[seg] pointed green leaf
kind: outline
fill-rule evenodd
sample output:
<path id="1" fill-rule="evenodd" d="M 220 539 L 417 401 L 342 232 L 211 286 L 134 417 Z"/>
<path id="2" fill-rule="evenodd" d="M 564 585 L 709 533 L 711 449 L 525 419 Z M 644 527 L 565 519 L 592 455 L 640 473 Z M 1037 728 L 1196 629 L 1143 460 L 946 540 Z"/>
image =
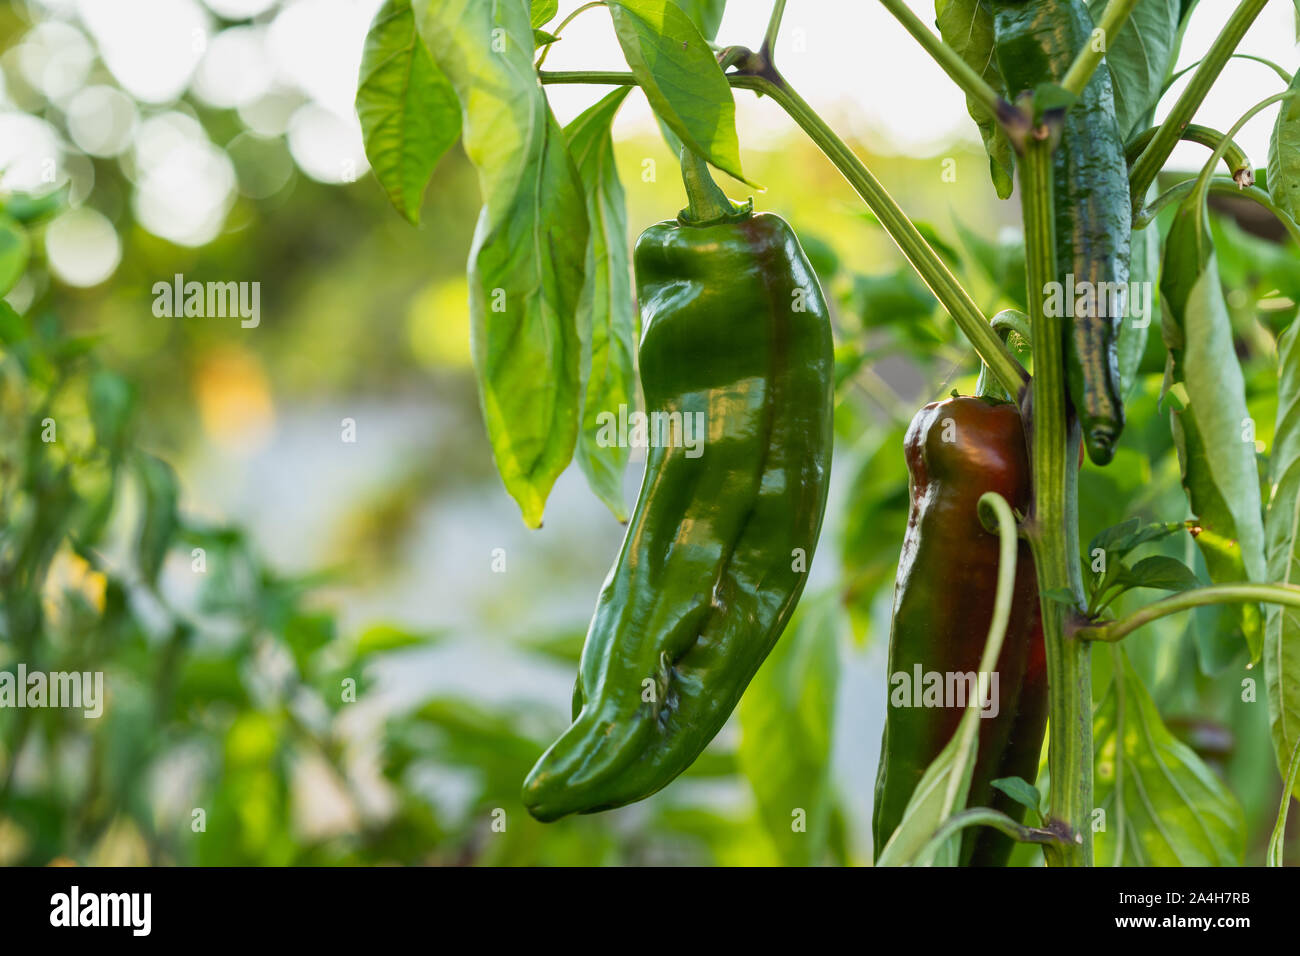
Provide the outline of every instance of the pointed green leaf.
<path id="1" fill-rule="evenodd" d="M 1268 190 L 1275 203 L 1290 215 L 1293 219 L 1300 220 L 1300 94 L 1282 102 L 1270 141 L 1268 156 L 1266 183 Z M 1300 93 L 1300 71 L 1293 79 L 1289 88 Z"/>
<path id="2" fill-rule="evenodd" d="M 593 490 L 622 523 L 629 517 L 623 493 L 623 477 L 631 449 L 601 441 L 602 412 L 618 417 L 620 406 L 633 411 L 636 405 L 636 351 L 638 339 L 638 318 L 632 290 L 624 194 L 615 163 L 611 124 L 630 87 L 616 89 L 577 118 L 564 131 L 585 190 L 590 227 L 586 260 L 586 276 L 579 307 L 579 329 L 589 337 L 589 357 L 582 425 L 575 456 Z"/>
<path id="3" fill-rule="evenodd" d="M 419 35 L 410 0 L 386 0 L 373 21 L 366 38 L 356 98 L 357 112 L 362 128 L 366 154 L 374 173 L 396 209 L 413 224 L 418 223 L 420 203 L 436 164 L 460 136 L 461 116 L 454 89 L 432 58 Z"/>
<path id="4" fill-rule="evenodd" d="M 1004 85 L 995 58 L 992 15 L 984 0 L 935 0 L 936 24 L 943 40 L 996 91 Z M 1012 145 L 996 118 L 983 103 L 967 96 L 967 110 L 978 127 L 989 158 L 990 173 L 998 198 L 1006 199 L 1011 195 L 1014 175 L 1014 155 Z"/>
<path id="5" fill-rule="evenodd" d="M 1273 455 L 1274 475 L 1280 476 L 1274 489 L 1266 521 L 1269 580 L 1300 585 L 1300 323 L 1293 323 L 1279 341 L 1279 375 L 1278 416 Z M 1271 604 L 1267 606 L 1263 662 L 1269 708 L 1270 730 L 1279 769 L 1285 775 L 1300 739 L 1300 610 Z M 1300 787 L 1292 790 L 1300 799 Z"/>
<path id="6" fill-rule="evenodd" d="M 1134 8 L 1119 34 L 1107 46 L 1106 61 L 1112 81 L 1116 116 L 1121 135 L 1125 140 L 1148 125 L 1177 50 L 1179 38 L 1180 0 L 1142 0 Z M 1088 5 L 1094 22 L 1099 22 L 1108 0 L 1089 0 Z"/>
<path id="7" fill-rule="evenodd" d="M 731 89 L 710 47 L 688 15 L 671 0 L 611 0 L 608 4 L 618 40 L 627 61 L 655 112 L 687 147 L 723 171 L 744 182 L 735 123 L 735 109 Z"/>
<path id="8" fill-rule="evenodd" d="M 1240 866 L 1244 854 L 1245 826 L 1242 810 L 1235 796 L 1187 745 L 1175 738 L 1164 725 L 1154 703 L 1121 649 L 1113 649 L 1119 662 L 1111 687 L 1094 714 L 1095 802 L 1105 813 L 1105 828 L 1095 834 L 1096 865 L 1163 866 Z"/>
<path id="9" fill-rule="evenodd" d="M 540 526 L 546 497 L 574 454 L 582 403 L 581 380 L 582 339 L 576 318 L 584 279 L 588 226 L 584 193 L 562 132 L 551 111 L 532 65 L 532 30 L 525 1 L 425 0 L 416 9 L 420 32 L 463 103 L 464 147 L 479 176 L 483 205 L 469 255 L 471 339 L 482 407 L 498 471 L 530 527 Z"/>

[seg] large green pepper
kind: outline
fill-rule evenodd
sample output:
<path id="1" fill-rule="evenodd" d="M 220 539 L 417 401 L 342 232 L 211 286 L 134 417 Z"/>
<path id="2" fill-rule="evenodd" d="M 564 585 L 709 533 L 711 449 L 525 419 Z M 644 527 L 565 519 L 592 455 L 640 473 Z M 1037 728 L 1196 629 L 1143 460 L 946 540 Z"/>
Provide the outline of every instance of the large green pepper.
<path id="1" fill-rule="evenodd" d="M 1067 376 L 1071 398 L 1080 421 L 1089 457 L 1097 464 L 1108 464 L 1124 424 L 1123 396 L 1118 361 L 1118 344 L 1129 278 L 1131 207 L 1124 144 L 1115 116 L 1111 75 L 1103 60 L 1080 96 L 1064 114 L 1060 142 L 1053 154 L 1053 175 L 1057 277 L 1062 289 L 1058 302 L 1070 310 L 1062 316 Z M 1035 89 L 1039 83 L 1061 82 L 1078 51 L 1091 41 L 1093 23 L 1084 0 L 993 0 L 996 55 L 1009 97 Z"/>
<path id="2" fill-rule="evenodd" d="M 635 248 L 636 289 L 645 331 L 639 353 L 643 392 L 653 435 L 655 415 L 702 425 L 702 448 L 660 444 L 650 446 L 643 484 L 622 548 L 600 594 L 582 655 L 573 704 L 574 723 L 543 755 L 524 782 L 523 801 L 541 821 L 621 806 L 655 793 L 689 766 L 721 728 L 787 623 L 804 585 L 825 509 L 832 443 L 833 359 L 828 310 L 814 273 L 788 223 L 773 215 L 755 215 L 726 201 L 698 160 L 686 153 L 682 164 L 692 207 L 643 233 Z"/>
<path id="3" fill-rule="evenodd" d="M 992 619 L 998 579 L 999 538 L 981 525 L 977 501 L 985 492 L 999 492 L 1015 510 L 1027 511 L 1030 497 L 1030 470 L 1021 418 L 1015 405 L 981 398 L 959 397 L 925 406 L 913 419 L 905 439 L 911 506 L 897 576 L 889 655 L 889 699 L 875 794 L 873 833 L 877 857 L 902 818 L 906 806 L 924 771 L 954 735 L 964 710 L 960 696 L 934 691 L 961 684 L 962 675 L 974 680 Z M 980 720 L 978 752 L 967 802 L 969 806 L 991 806 L 1019 820 L 1025 809 L 989 785 L 999 777 L 1016 776 L 1035 781 L 1047 715 L 1046 667 L 1035 568 L 1027 545 L 1021 542 L 1012 613 L 997 666 L 996 714 Z M 1011 848 L 1011 840 L 987 828 L 966 829 L 960 859 L 968 865 L 1004 865 Z"/>

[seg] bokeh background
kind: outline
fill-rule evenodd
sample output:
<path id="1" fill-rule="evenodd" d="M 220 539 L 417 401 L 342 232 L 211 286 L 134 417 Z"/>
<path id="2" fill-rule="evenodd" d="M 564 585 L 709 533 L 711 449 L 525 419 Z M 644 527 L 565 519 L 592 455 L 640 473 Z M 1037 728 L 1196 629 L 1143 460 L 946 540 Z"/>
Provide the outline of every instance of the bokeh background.
<path id="1" fill-rule="evenodd" d="M 1 668 L 104 669 L 110 703 L 98 722 L 60 711 L 0 711 L 0 863 L 804 863 L 869 861 L 871 795 L 883 718 L 889 601 L 906 507 L 901 432 L 918 405 L 975 383 L 971 352 L 839 175 L 772 104 L 738 94 L 738 125 L 747 172 L 766 187 L 757 203 L 793 222 L 835 302 L 841 381 L 832 502 L 801 615 L 730 725 L 686 777 L 640 806 L 542 827 L 523 813 L 516 791 L 530 764 L 566 722 L 574 665 L 598 589 L 623 533 L 572 467 L 554 488 L 543 531 L 528 532 L 496 477 L 480 420 L 469 354 L 465 261 L 478 205 L 476 177 L 457 149 L 439 164 L 416 229 L 394 213 L 368 171 L 352 103 L 364 35 L 379 0 L 21 0 L 0 6 L 0 194 L 61 193 L 60 207 L 30 224 L 31 261 L 6 298 L 16 317 L 0 335 Z M 1024 299 L 1017 202 L 998 202 L 960 93 L 877 5 L 794 0 L 777 54 L 790 81 L 846 136 L 990 312 Z M 1246 657 L 1209 612 L 1154 627 L 1129 651 L 1171 727 L 1226 777 L 1248 816 L 1247 860 L 1260 859 L 1280 794 L 1263 708 L 1238 701 Z M 1296 249 L 1256 235 L 1229 210 L 1215 219 L 1222 264 L 1266 450 L 1271 431 L 1272 337 L 1297 311 Z M 1185 515 L 1166 418 L 1156 407 L 1164 352 L 1154 335 L 1124 449 L 1107 472 L 1084 469 L 1084 538 L 1132 513 L 1170 521 Z M 675 164 L 640 94 L 632 95 L 614 128 L 632 235 L 683 205 Z M 243 329 L 238 318 L 155 316 L 153 283 L 184 280 L 260 283 L 260 325 Z M 594 10 L 575 21 L 547 60 L 552 69 L 622 67 L 607 17 Z M 1233 61 L 1201 120 L 1222 129 L 1280 82 L 1260 63 Z M 1297 67 L 1293 10 L 1280 2 L 1264 12 L 1241 49 Z M 731 0 L 719 38 L 757 44 L 770 4 Z M 1179 63 L 1194 63 L 1218 31 L 1212 2 L 1192 20 Z M 547 90 L 565 123 L 603 91 L 579 86 Z M 1274 110 L 1248 125 L 1238 141 L 1263 166 Z M 67 439 L 42 448 L 21 425 L 53 415 Z M 810 834 L 790 835 L 788 806 L 811 808 Z M 1205 151 L 1183 145 L 1173 164 L 1198 169 Z M 636 497 L 640 463 L 625 478 L 628 501 Z M 1110 659 L 1097 661 L 1100 694 Z"/>

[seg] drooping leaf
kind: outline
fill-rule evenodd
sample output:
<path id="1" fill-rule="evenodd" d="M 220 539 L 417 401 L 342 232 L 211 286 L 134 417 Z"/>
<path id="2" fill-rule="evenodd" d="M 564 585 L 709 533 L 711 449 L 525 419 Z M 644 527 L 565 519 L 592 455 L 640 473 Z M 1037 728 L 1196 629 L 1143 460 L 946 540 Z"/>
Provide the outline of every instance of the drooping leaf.
<path id="1" fill-rule="evenodd" d="M 1246 405 L 1244 380 L 1233 343 L 1233 335 L 1210 237 L 1204 222 L 1204 205 L 1189 204 L 1179 209 L 1167 238 L 1161 278 L 1163 336 L 1170 353 L 1171 411 L 1173 432 L 1190 507 L 1200 528 L 1197 541 L 1212 580 L 1221 583 L 1245 580 L 1264 581 L 1266 572 L 1263 519 L 1253 423 Z M 1257 605 L 1247 604 L 1235 609 L 1253 661 L 1262 652 L 1263 618 Z"/>
<path id="2" fill-rule="evenodd" d="M 376 176 L 395 208 L 413 224 L 417 223 L 423 194 L 438 161 L 460 136 L 461 113 L 454 89 L 432 58 L 418 32 L 411 0 L 385 0 L 367 34 L 355 100 L 367 157 Z"/>
<path id="3" fill-rule="evenodd" d="M 1268 190 L 1275 203 L 1295 219 L 1300 220 L 1300 71 L 1293 78 L 1289 89 L 1297 94 L 1282 102 L 1269 144 L 1266 182 Z"/>
<path id="4" fill-rule="evenodd" d="M 142 452 L 137 459 L 137 468 L 143 499 L 136 546 L 137 563 L 142 577 L 149 582 L 155 581 L 177 529 L 177 507 L 179 492 L 176 476 L 171 466 L 162 460 Z"/>
<path id="5" fill-rule="evenodd" d="M 735 123 L 735 109 L 731 89 L 710 47 L 688 15 L 673 0 L 609 0 L 609 8 L 619 42 L 628 64 L 657 115 L 687 147 L 721 170 L 744 182 Z"/>
<path id="6" fill-rule="evenodd" d="M 1106 60 L 1112 81 L 1116 114 L 1121 136 L 1125 140 L 1144 127 L 1160 96 L 1163 84 L 1177 52 L 1179 34 L 1180 0 L 1144 0 L 1135 6 L 1119 34 L 1107 43 Z M 1099 22 L 1108 0 L 1089 0 L 1088 4 L 1094 22 Z"/>
<path id="7" fill-rule="evenodd" d="M 623 493 L 623 477 L 631 449 L 600 441 L 602 412 L 618 416 L 621 405 L 631 412 L 636 406 L 636 349 L 639 338 L 638 321 L 631 285 L 624 193 L 614 158 L 611 124 L 630 87 L 615 90 L 575 119 L 564 131 L 585 190 L 590 227 L 586 263 L 586 278 L 579 306 L 579 328 L 589 333 L 589 362 L 581 430 L 575 456 L 590 485 L 620 521 L 626 522 L 628 514 Z"/>
<path id="8" fill-rule="evenodd" d="M 89 400 L 91 417 L 96 435 L 96 441 L 103 447 L 116 453 L 123 449 L 125 442 L 125 432 L 135 401 L 135 393 L 129 382 L 117 374 L 102 369 L 96 371 L 91 377 L 89 385 Z"/>
<path id="9" fill-rule="evenodd" d="M 1244 854 L 1245 828 L 1242 810 L 1235 796 L 1186 744 L 1182 743 L 1165 727 L 1151 697 L 1121 649 L 1113 649 L 1118 662 L 1110 689 L 1094 713 L 1095 802 L 1105 813 L 1105 828 L 1095 834 L 1096 865 L 1163 866 L 1240 866 Z"/>
<path id="10" fill-rule="evenodd" d="M 1279 476 L 1266 518 L 1269 581 L 1300 585 L 1300 323 L 1293 323 L 1279 341 L 1279 378 L 1278 415 L 1273 458 L 1274 474 Z M 1279 769 L 1285 775 L 1300 738 L 1300 609 L 1275 605 L 1267 605 L 1263 663 L 1268 698 L 1270 730 Z M 1300 787 L 1292 791 L 1300 798 Z"/>
<path id="11" fill-rule="evenodd" d="M 994 89 L 1002 89 L 1002 80 L 995 58 L 992 15 L 985 0 L 935 0 L 936 24 L 943 40 Z M 1006 199 L 1011 195 L 1014 177 L 1014 153 L 1010 141 L 994 116 L 982 102 L 967 97 L 967 109 L 978 127 L 989 158 L 990 173 L 998 198 Z"/>
<path id="12" fill-rule="evenodd" d="M 803 866 L 821 863 L 830 833 L 834 800 L 830 776 L 832 729 L 838 683 L 840 642 L 847 625 L 838 596 L 834 593 L 804 598 L 797 613 L 747 690 L 738 709 L 742 733 L 739 749 L 739 765 L 754 791 L 762 823 L 784 864 Z"/>
<path id="13" fill-rule="evenodd" d="M 499 474 L 530 527 L 540 526 L 545 501 L 555 481 L 570 461 L 577 439 L 582 400 L 581 385 L 582 338 L 577 317 L 585 270 L 588 223 L 582 187 L 563 134 L 550 109 L 532 66 L 532 30 L 524 0 L 484 3 L 473 0 L 448 0 L 416 8 L 420 32 L 463 104 L 464 148 L 478 172 L 483 203 L 469 257 L 471 339 L 482 407 Z"/>

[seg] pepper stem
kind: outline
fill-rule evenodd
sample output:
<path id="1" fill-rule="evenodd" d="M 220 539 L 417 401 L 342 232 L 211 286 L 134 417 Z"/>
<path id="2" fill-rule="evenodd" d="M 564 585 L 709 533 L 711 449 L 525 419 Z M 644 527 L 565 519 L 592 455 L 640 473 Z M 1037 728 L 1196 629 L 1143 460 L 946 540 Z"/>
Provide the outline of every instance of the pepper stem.
<path id="1" fill-rule="evenodd" d="M 681 169 L 689 205 L 679 213 L 679 222 L 691 225 L 708 225 L 738 221 L 748 217 L 752 211 L 752 199 L 743 205 L 732 202 L 713 179 L 706 162 L 687 146 L 683 146 L 680 155 Z"/>

